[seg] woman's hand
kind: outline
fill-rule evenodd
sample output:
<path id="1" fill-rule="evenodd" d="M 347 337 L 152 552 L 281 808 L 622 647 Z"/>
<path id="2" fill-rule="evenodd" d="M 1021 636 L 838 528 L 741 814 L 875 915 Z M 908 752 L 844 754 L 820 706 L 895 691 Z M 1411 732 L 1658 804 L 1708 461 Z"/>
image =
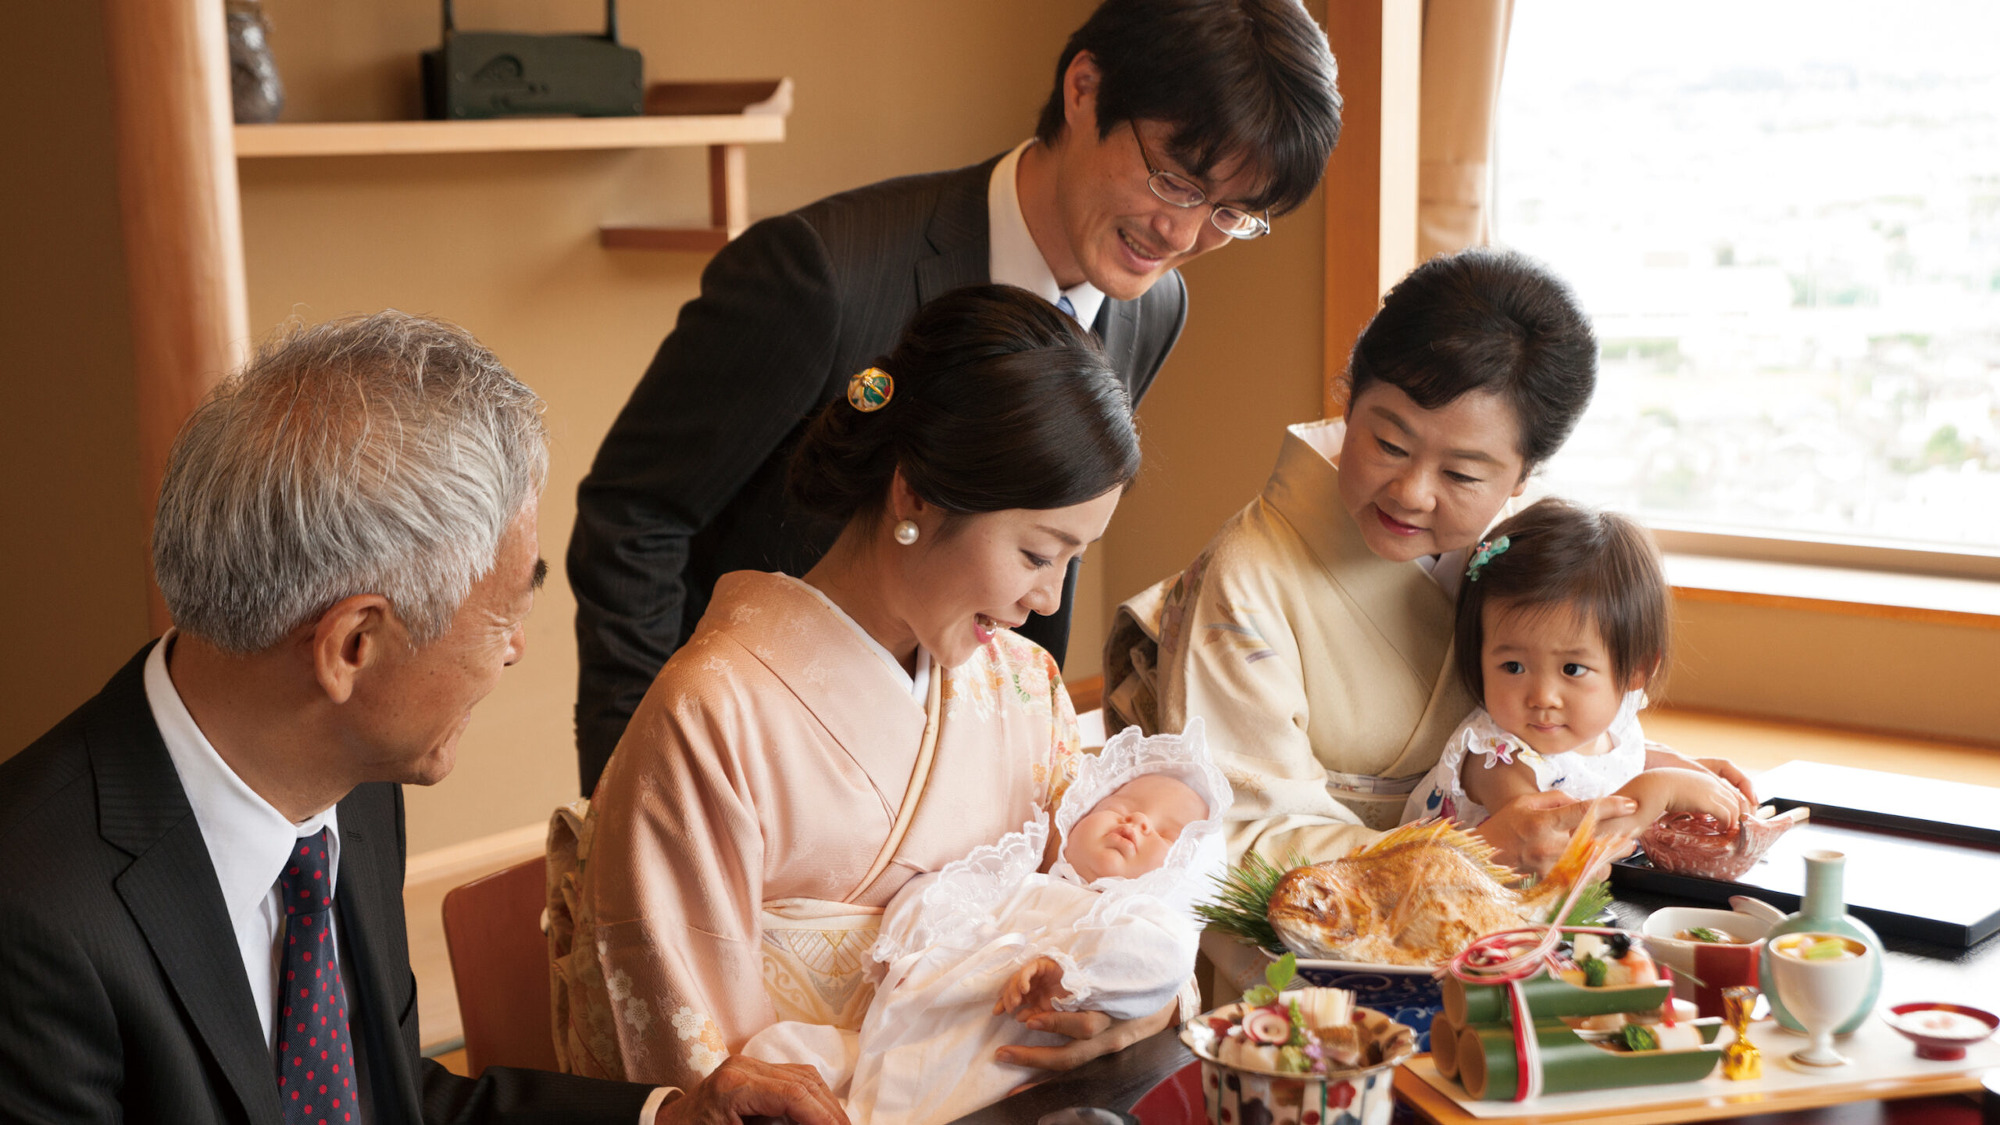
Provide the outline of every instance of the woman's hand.
<path id="1" fill-rule="evenodd" d="M 1554 790 L 1520 796 L 1498 809 L 1472 832 L 1496 849 L 1496 862 L 1538 875 L 1546 874 L 1561 854 L 1591 805 Z M 1596 833 L 1601 836 L 1613 834 L 1606 829 L 1610 823 L 1638 812 L 1638 803 L 1624 796 L 1614 795 L 1594 802 L 1599 822 Z"/>
<path id="2" fill-rule="evenodd" d="M 999 1048 L 995 1056 L 1000 1062 L 1053 1071 L 1069 1070 L 1098 1057 L 1121 1050 L 1170 1026 L 1179 1006 L 1176 999 L 1156 1013 L 1127 1020 L 1116 1020 L 1102 1012 L 1024 1011 L 1017 1016 L 1027 1027 L 1064 1036 L 1072 1041 L 1059 1046 L 1038 1047 L 1017 1045 Z"/>

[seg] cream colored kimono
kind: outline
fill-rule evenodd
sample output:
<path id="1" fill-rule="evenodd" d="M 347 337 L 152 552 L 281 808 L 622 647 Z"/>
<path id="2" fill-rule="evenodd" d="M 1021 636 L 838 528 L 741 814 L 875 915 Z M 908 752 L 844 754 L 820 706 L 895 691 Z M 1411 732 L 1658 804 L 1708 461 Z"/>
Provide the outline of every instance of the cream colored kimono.
<path id="1" fill-rule="evenodd" d="M 565 1069 L 577 1073 L 689 1087 L 759 1030 L 781 1019 L 857 1027 L 873 992 L 866 973 L 883 906 L 906 881 L 1000 838 L 1054 803 L 1074 771 L 1075 717 L 1052 658 L 1033 643 L 1003 632 L 957 669 L 932 669 L 928 706 L 919 704 L 862 636 L 798 579 L 739 571 L 721 579 L 694 637 L 662 669 L 615 752 L 575 835 L 551 833 L 551 925 L 558 1051 Z"/>
<path id="2" fill-rule="evenodd" d="M 1340 501 L 1335 463 L 1345 423 L 1337 420 L 1290 426 L 1275 469 L 1261 495 L 1226 523 L 1186 570 L 1122 604 L 1105 652 L 1107 725 L 1111 730 L 1131 721 L 1148 730 L 1179 730 L 1192 715 L 1206 720 L 1212 752 L 1236 792 L 1229 841 L 1232 860 L 1251 848 L 1277 861 L 1296 851 L 1315 859 L 1344 855 L 1397 822 L 1408 793 L 1436 761 L 1447 737 L 1475 704 L 1451 672 L 1453 601 L 1421 564 L 1387 562 L 1372 553 Z M 1436 564 L 1462 571 L 1462 551 Z"/>

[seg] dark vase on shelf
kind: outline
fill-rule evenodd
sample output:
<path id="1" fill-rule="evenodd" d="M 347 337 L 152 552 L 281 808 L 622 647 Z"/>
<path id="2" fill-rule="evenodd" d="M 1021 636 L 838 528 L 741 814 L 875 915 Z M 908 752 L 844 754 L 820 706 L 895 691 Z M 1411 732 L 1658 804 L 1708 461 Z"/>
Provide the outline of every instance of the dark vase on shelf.
<path id="1" fill-rule="evenodd" d="M 268 123 L 277 119 L 283 107 L 284 91 L 269 47 L 269 25 L 260 0 L 226 0 L 226 20 L 234 121 L 239 124 Z"/>

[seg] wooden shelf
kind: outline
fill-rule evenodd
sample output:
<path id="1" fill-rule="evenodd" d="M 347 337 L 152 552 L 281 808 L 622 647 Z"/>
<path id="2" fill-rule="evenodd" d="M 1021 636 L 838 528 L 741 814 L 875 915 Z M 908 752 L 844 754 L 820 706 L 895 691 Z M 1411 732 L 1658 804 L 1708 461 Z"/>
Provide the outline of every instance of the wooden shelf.
<path id="1" fill-rule="evenodd" d="M 774 114 L 719 115 L 600 118 L 543 118 L 478 121 L 426 121 L 256 124 L 234 126 L 235 154 L 240 158 L 346 156 L 718 146 L 778 142 L 784 140 L 786 117 Z"/>
<path id="2" fill-rule="evenodd" d="M 604 248 L 715 252 L 748 225 L 747 176 L 744 145 L 784 141 L 792 87 L 789 78 L 732 82 L 654 84 L 647 92 L 648 116 L 600 118 L 521 118 L 475 121 L 433 121 L 282 123 L 234 126 L 233 139 L 237 158 L 314 157 L 593 150 L 701 146 L 709 150 L 711 226 L 702 228 L 600 227 L 599 240 Z"/>

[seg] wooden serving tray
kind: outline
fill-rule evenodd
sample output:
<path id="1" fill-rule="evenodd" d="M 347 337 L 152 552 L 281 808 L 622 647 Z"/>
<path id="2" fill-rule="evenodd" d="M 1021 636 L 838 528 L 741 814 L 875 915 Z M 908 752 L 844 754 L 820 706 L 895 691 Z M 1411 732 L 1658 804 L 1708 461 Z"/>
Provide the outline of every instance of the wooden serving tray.
<path id="1" fill-rule="evenodd" d="M 1399 1097 L 1437 1125 L 1466 1125 L 1471 1122 L 1504 1121 L 1511 1125 L 1599 1122 L 1609 1125 L 1650 1125 L 1817 1108 L 1852 1101 L 1893 1099 L 1979 1090 L 1981 1072 L 2000 1065 L 2000 1043 L 1990 1038 L 1972 1047 L 1963 1061 L 1939 1062 L 1917 1059 L 1911 1043 L 1873 1017 L 1852 1035 L 1836 1041 L 1836 1048 L 1855 1062 L 1834 1072 L 1803 1073 L 1790 1067 L 1784 1059 L 1807 1045 L 1806 1037 L 1783 1030 L 1768 1018 L 1753 1025 L 1750 1036 L 1762 1054 L 1762 1078 L 1731 1082 L 1718 1072 L 1698 1082 L 1547 1095 L 1530 1102 L 1472 1101 L 1458 1084 L 1439 1075 L 1427 1054 L 1418 1056 L 1397 1071 L 1394 1087 Z"/>
<path id="2" fill-rule="evenodd" d="M 1758 793 L 1778 808 L 1808 807 L 1812 821 L 1784 834 L 1755 866 L 1732 883 L 1659 871 L 1641 854 L 1612 864 L 1613 884 L 1722 905 L 1733 895 L 1751 895 L 1787 912 L 1797 910 L 1804 887 L 1804 852 L 1823 848 L 1845 853 L 1844 895 L 1849 911 L 1881 933 L 1966 949 L 2000 930 L 2000 789 L 1796 761 L 1757 777 Z"/>

